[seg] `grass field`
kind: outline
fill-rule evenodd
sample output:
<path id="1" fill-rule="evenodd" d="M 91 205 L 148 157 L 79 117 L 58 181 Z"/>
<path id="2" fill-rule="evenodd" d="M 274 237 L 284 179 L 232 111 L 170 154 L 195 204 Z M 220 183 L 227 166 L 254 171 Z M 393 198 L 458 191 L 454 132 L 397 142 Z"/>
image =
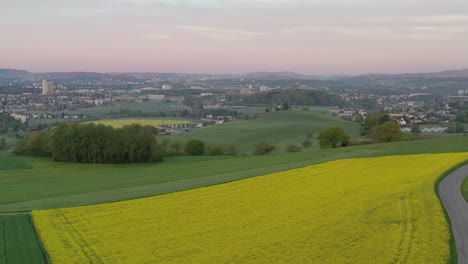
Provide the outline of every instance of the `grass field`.
<path id="1" fill-rule="evenodd" d="M 321 131 L 328 127 L 335 126 L 342 126 L 347 132 L 352 134 L 355 138 L 358 137 L 359 125 L 352 122 L 347 122 L 337 118 L 320 114 L 314 112 L 298 111 L 281 111 L 277 112 L 266 113 L 255 119 L 230 122 L 221 125 L 211 126 L 195 130 L 168 138 L 172 141 L 187 141 L 188 139 L 195 138 L 202 140 L 209 146 L 233 144 L 237 146 L 239 153 L 251 154 L 254 151 L 256 144 L 264 142 L 276 144 L 278 148 L 277 152 L 284 152 L 288 145 L 293 144 L 300 146 L 305 139 L 308 132 L 312 132 L 315 146 L 317 146 L 316 138 Z"/>
<path id="2" fill-rule="evenodd" d="M 450 233 L 441 204 L 434 191 L 434 183 L 444 172 L 468 158 L 468 153 L 400 156 L 360 159 L 341 160 L 210 187 L 148 198 L 109 204 L 42 211 L 33 211 L 34 222 L 51 259 L 55 263 L 235 263 L 448 263 L 450 256 Z"/>
<path id="3" fill-rule="evenodd" d="M 468 137 L 453 138 L 379 144 L 358 146 L 346 148 L 322 150 L 316 149 L 299 153 L 280 153 L 268 156 L 201 157 L 181 157 L 171 158 L 156 164 L 108 165 L 92 164 L 73 164 L 54 162 L 44 158 L 21 157 L 10 156 L 4 152 L 0 152 L 0 203 L 0 212 L 7 212 L 37 209 L 42 209 L 91 204 L 129 199 L 173 192 L 207 186 L 305 166 L 343 158 L 369 157 L 403 154 L 458 152 L 468 152 Z"/>
<path id="4" fill-rule="evenodd" d="M 467 176 L 463 182 L 461 192 L 462 190 L 462 194 L 467 202 L 468 202 L 468 178 Z"/>
<path id="5" fill-rule="evenodd" d="M 10 264 L 17 263 L 32 263 L 36 264 L 46 263 L 32 224 L 29 215 L 17 215 L 1 216 L 0 214 L 0 263 Z"/>
<path id="6" fill-rule="evenodd" d="M 126 125 L 137 124 L 143 125 L 148 125 L 160 128 L 165 125 L 185 124 L 189 124 L 193 122 L 187 120 L 161 119 L 154 119 L 138 118 L 134 118 L 132 119 L 118 119 L 100 120 L 88 122 L 87 123 L 101 124 L 111 126 L 115 128 L 120 128 Z"/>
<path id="7" fill-rule="evenodd" d="M 0 175 L 2 175 L 2 171 L 10 170 L 15 169 L 28 169 L 32 168 L 32 165 L 26 159 L 19 157 L 12 156 L 9 152 L 5 151 L 0 151 Z"/>

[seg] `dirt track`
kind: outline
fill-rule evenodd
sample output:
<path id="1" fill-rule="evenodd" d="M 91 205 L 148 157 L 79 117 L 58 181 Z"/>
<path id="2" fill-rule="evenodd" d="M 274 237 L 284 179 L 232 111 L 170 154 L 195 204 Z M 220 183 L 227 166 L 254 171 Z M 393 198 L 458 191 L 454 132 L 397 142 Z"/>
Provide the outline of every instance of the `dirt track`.
<path id="1" fill-rule="evenodd" d="M 468 165 L 465 165 L 448 176 L 441 182 L 439 189 L 439 193 L 443 204 L 447 211 L 448 215 L 449 215 L 456 244 L 458 256 L 458 264 L 468 264 L 468 204 L 464 199 L 461 193 L 461 186 L 464 179 L 468 174 Z"/>

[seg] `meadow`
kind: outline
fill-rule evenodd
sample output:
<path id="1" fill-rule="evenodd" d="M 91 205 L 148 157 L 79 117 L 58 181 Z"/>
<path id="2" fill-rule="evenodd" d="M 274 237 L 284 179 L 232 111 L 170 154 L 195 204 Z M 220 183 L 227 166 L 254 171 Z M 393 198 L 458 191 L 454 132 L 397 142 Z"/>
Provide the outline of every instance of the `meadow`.
<path id="1" fill-rule="evenodd" d="M 355 146 L 347 148 L 319 150 L 315 141 L 311 149 L 298 153 L 290 153 L 280 150 L 268 156 L 258 156 L 178 157 L 167 158 L 164 162 L 156 164 L 108 165 L 92 164 L 74 164 L 55 162 L 42 158 L 12 156 L 9 152 L 0 152 L 0 213 L 55 208 L 112 202 L 170 193 L 229 182 L 325 162 L 338 159 L 392 155 L 428 153 L 467 152 L 468 137 L 459 136 L 450 138 Z M 220 129 L 227 125 L 241 133 L 243 128 L 262 124 L 252 130 L 253 140 L 248 139 L 236 141 L 240 144 L 252 143 L 263 137 L 254 135 L 256 131 L 264 136 L 269 126 L 269 134 L 283 134 L 285 138 L 297 135 L 297 141 L 304 139 L 308 130 L 315 134 L 321 126 L 329 125 L 348 126 L 349 130 L 358 132 L 355 124 L 313 113 L 291 111 L 291 116 L 284 112 L 275 112 L 281 122 L 297 125 L 296 130 L 290 130 L 280 124 L 275 124 L 275 118 L 268 114 L 258 119 L 233 122 L 200 130 Z M 34 261 L 20 251 L 9 251 L 12 259 L 24 259 L 23 263 L 42 263 L 43 257 L 38 255 L 38 260 Z M 29 223 L 29 228 L 23 226 L 24 236 L 36 241 L 33 227 Z M 22 241 L 9 236 L 7 242 L 9 247 L 22 247 Z M 278 137 L 275 143 L 284 145 L 289 144 Z M 205 138 L 208 142 L 217 135 L 210 133 Z M 248 151 L 250 147 L 244 149 Z"/>
<path id="2" fill-rule="evenodd" d="M 136 124 L 153 126 L 158 128 L 162 128 L 165 124 L 166 125 L 191 124 L 192 122 L 187 120 L 161 119 L 149 119 L 138 118 L 134 118 L 130 119 L 119 119 L 99 120 L 87 122 L 85 123 L 93 123 L 97 125 L 100 124 L 111 126 L 115 128 L 120 128 L 126 125 Z"/>
<path id="3" fill-rule="evenodd" d="M 92 204 L 117 201 L 174 192 L 233 181 L 270 173 L 292 169 L 333 160 L 349 158 L 428 153 L 463 152 L 467 151 L 468 137 L 455 137 L 451 138 L 389 143 L 355 146 L 346 148 L 322 150 L 315 148 L 299 153 L 279 153 L 267 156 L 174 157 L 157 164 L 140 164 L 118 165 L 90 164 L 75 164 L 54 162 L 44 158 L 23 157 L 13 156 L 5 152 L 0 152 L 0 185 L 3 189 L 0 193 L 0 212 L 28 211 L 34 209 L 43 209 Z"/>
<path id="4" fill-rule="evenodd" d="M 53 263 L 144 263 L 148 262 L 165 263 L 374 263 L 447 263 L 450 257 L 450 233 L 441 204 L 434 191 L 435 182 L 448 169 L 468 159 L 468 153 L 398 156 L 339 160 L 225 184 L 142 199 L 89 206 L 38 211 L 32 213 L 35 225 Z"/>
<path id="5" fill-rule="evenodd" d="M 321 114 L 311 111 L 280 111 L 276 112 L 264 113 L 258 118 L 247 120 L 240 120 L 233 122 L 229 122 L 219 125 L 206 127 L 178 135 L 169 137 L 171 141 L 180 141 L 184 142 L 194 138 L 200 139 L 210 146 L 221 146 L 231 144 L 235 145 L 240 154 L 251 154 L 255 149 L 256 144 L 264 142 L 277 145 L 277 152 L 282 152 L 286 151 L 287 146 L 291 144 L 298 146 L 306 139 L 307 133 L 312 133 L 311 139 L 317 147 L 316 139 L 319 133 L 327 127 L 338 126 L 342 127 L 355 138 L 359 138 L 359 124 L 345 121 L 341 119 Z"/>
<path id="6" fill-rule="evenodd" d="M 0 215 L 0 263 L 33 263 L 41 264 L 46 262 L 34 230 L 30 220 L 30 215 Z"/>

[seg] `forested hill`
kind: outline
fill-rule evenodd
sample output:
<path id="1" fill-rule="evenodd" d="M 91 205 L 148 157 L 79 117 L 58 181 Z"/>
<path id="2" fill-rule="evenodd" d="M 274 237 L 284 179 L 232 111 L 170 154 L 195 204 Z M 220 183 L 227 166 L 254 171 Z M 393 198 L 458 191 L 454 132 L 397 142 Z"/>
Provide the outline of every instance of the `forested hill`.
<path id="1" fill-rule="evenodd" d="M 287 103 L 290 105 L 305 105 L 328 106 L 341 106 L 345 104 L 345 103 L 339 96 L 332 94 L 327 93 L 323 91 L 315 90 L 282 89 L 278 89 L 267 92 L 255 93 L 256 94 L 246 95 L 242 98 L 245 103 L 252 104 L 270 104 L 270 105 Z"/>

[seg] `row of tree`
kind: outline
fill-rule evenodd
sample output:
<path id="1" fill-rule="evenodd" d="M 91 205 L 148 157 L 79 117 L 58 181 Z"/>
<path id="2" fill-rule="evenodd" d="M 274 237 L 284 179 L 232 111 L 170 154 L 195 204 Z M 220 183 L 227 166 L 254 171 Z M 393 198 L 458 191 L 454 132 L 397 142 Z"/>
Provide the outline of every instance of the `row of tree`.
<path id="1" fill-rule="evenodd" d="M 110 126 L 90 124 L 66 123 L 62 123 L 54 129 L 47 132 L 37 132 L 33 133 L 27 138 L 20 141 L 13 152 L 20 155 L 29 155 L 51 157 L 57 161 L 77 163 L 137 163 L 161 161 L 162 153 L 156 142 L 154 134 L 156 130 L 152 127 L 135 124 L 125 126 L 121 128 L 114 128 Z"/>
<path id="2" fill-rule="evenodd" d="M 372 126 L 370 132 L 371 137 L 374 142 L 391 142 L 400 141 L 404 139 L 404 135 L 399 124 L 395 121 L 387 121 L 379 125 Z M 346 133 L 344 129 L 340 127 L 330 127 L 321 132 L 318 137 L 319 144 L 321 148 L 331 148 L 344 147 L 348 146 L 352 144 L 350 135 Z M 375 122 L 372 119 L 371 122 Z"/>

